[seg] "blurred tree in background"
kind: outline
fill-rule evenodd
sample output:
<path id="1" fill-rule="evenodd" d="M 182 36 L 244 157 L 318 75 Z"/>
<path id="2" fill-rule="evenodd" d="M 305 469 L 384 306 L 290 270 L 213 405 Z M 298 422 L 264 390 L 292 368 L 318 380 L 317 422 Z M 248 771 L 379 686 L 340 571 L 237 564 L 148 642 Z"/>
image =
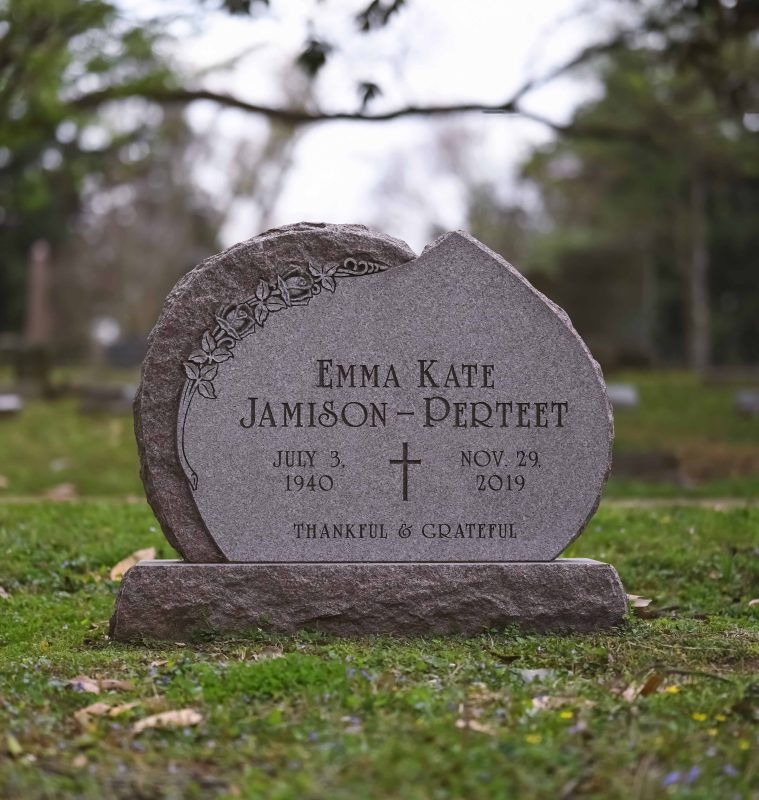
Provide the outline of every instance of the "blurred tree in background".
<path id="1" fill-rule="evenodd" d="M 67 322 L 57 341 L 57 350 L 71 356 L 81 352 L 82 344 L 89 339 L 91 320 L 107 318 L 115 321 L 126 338 L 150 331 L 167 295 L 180 276 L 221 247 L 216 236 L 223 217 L 194 183 L 191 167 L 205 156 L 206 144 L 191 132 L 179 111 L 169 109 L 161 115 L 161 123 L 142 140 L 122 148 L 121 157 L 109 161 L 95 179 L 92 175 L 81 195 L 82 212 L 70 228 L 67 240 L 60 249 L 55 271 L 56 309 Z"/>
<path id="2" fill-rule="evenodd" d="M 734 363 L 759 360 L 759 293 L 757 289 L 759 230 L 754 222 L 759 204 L 759 4 L 670 0 L 654 4 L 630 3 L 646 10 L 635 26 L 618 34 L 593 65 L 602 80 L 601 96 L 580 108 L 554 142 L 535 151 L 523 166 L 523 177 L 537 190 L 545 217 L 528 227 L 531 269 L 542 273 L 552 295 L 566 308 L 592 348 L 608 364 L 682 360 L 700 371 L 713 362 Z M 481 202 L 473 198 L 472 227 L 493 226 L 492 191 L 489 211 L 483 214 Z M 514 208 L 502 208 L 503 223 L 513 221 Z"/>
<path id="3" fill-rule="evenodd" d="M 134 98 L 115 107 L 86 105 L 81 99 L 110 89 L 139 97 L 176 82 L 170 65 L 159 55 L 157 28 L 128 23 L 113 3 L 96 0 L 5 0 L 0 3 L 0 247 L 3 263 L 0 273 L 0 330 L 19 329 L 23 312 L 23 287 L 31 245 L 38 240 L 47 240 L 59 258 L 67 248 L 70 260 L 57 271 L 59 293 L 73 313 L 65 318 L 68 338 L 88 319 L 96 296 L 91 287 L 109 285 L 111 293 L 124 288 L 115 270 L 130 271 L 140 262 L 130 279 L 133 286 L 145 280 L 146 264 L 155 272 L 166 266 L 171 275 L 153 281 L 163 295 L 181 273 L 194 264 L 201 249 L 206 254 L 218 246 L 206 200 L 198 198 L 186 163 L 180 166 L 189 144 L 189 131 L 181 119 L 166 116 L 161 109 Z M 123 211 L 119 223 L 114 214 L 96 214 L 85 220 L 81 212 L 106 204 L 120 189 L 122 199 L 130 195 L 129 226 Z M 161 261 L 167 250 L 155 246 L 162 236 L 165 241 L 183 239 L 172 259 Z M 107 238 L 110 250 L 118 249 L 119 259 L 109 258 L 103 249 Z M 87 248 L 74 248 L 78 237 L 89 236 Z M 160 236 L 147 234 L 161 222 L 165 224 Z M 205 217 L 204 225 L 186 224 L 200 215 Z M 142 248 L 139 258 L 125 255 Z M 187 221 L 184 227 L 176 223 L 181 216 Z M 145 330 L 145 319 L 139 320 L 139 329 Z M 128 226 L 130 235 L 118 232 Z"/>
<path id="4" fill-rule="evenodd" d="M 0 248 L 0 330 L 19 329 L 29 248 L 38 238 L 50 242 L 58 259 L 61 307 L 71 313 L 71 346 L 83 337 L 86 320 L 121 301 L 119 322 L 125 330 L 145 330 L 175 277 L 216 247 L 222 215 L 199 189 L 191 165 L 204 146 L 180 114 L 185 105 L 201 100 L 261 116 L 271 124 L 265 141 L 243 148 L 232 194 L 255 196 L 264 225 L 271 217 L 304 126 L 331 120 L 379 121 L 409 117 L 434 119 L 482 110 L 523 116 L 548 126 L 556 135 L 549 145 L 536 149 L 524 163 L 521 176 L 537 201 L 533 209 L 504 198 L 498 184 L 478 185 L 461 173 L 473 233 L 529 269 L 537 283 L 563 304 L 605 364 L 684 361 L 694 368 L 759 359 L 759 297 L 755 256 L 759 239 L 755 216 L 759 192 L 759 3 L 754 0 L 618 0 L 618 19 L 607 35 L 546 75 L 531 78 L 498 103 L 418 104 L 373 111 L 384 90 L 379 81 L 351 75 L 356 92 L 354 109 L 324 111 L 319 91 L 284 92 L 291 104 L 265 105 L 211 89 L 168 61 L 161 21 L 130 21 L 113 0 L 0 0 Z M 565 125 L 525 109 L 523 99 L 538 86 L 579 70 L 599 83 L 599 96 L 579 108 Z M 317 87 L 320 74 L 340 45 L 311 25 L 293 56 L 292 68 Z M 345 10 L 353 36 L 364 37 L 394 22 L 411 1 L 367 0 Z M 194 9 L 214 8 L 260 21 L 270 13 L 268 0 L 197 0 Z M 404 171 L 389 161 L 387 188 L 397 193 Z"/>

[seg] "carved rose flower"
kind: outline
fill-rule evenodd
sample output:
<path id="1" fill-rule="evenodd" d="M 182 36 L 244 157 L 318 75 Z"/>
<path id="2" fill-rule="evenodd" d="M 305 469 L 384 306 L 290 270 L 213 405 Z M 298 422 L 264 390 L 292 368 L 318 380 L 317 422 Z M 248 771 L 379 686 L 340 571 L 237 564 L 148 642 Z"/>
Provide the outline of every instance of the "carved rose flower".
<path id="1" fill-rule="evenodd" d="M 309 301 L 314 293 L 314 282 L 313 277 L 309 274 L 305 274 L 298 271 L 293 271 L 280 278 L 278 284 L 284 300 L 289 305 L 306 305 Z"/>
<path id="2" fill-rule="evenodd" d="M 249 305 L 244 303 L 237 305 L 230 305 L 225 307 L 218 312 L 215 317 L 217 323 L 222 329 L 227 334 L 234 340 L 240 340 L 241 337 L 254 322 L 253 312 Z"/>

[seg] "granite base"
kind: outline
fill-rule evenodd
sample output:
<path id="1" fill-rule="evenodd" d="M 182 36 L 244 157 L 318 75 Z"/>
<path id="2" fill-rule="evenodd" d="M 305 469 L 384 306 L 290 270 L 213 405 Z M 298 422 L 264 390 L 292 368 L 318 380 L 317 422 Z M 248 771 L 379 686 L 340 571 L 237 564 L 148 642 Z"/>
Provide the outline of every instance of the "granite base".
<path id="1" fill-rule="evenodd" d="M 587 559 L 560 559 L 550 562 L 470 563 L 379 563 L 199 564 L 176 561 L 142 561 L 125 574 L 110 625 L 111 638 L 124 641 L 146 639 L 185 641 L 201 635 L 233 633 L 259 628 L 287 633 L 306 628 L 349 637 L 370 634 L 422 635 L 459 633 L 469 635 L 513 625 L 530 632 L 594 631 L 622 623 L 627 611 L 626 595 L 616 570 L 611 565 Z"/>

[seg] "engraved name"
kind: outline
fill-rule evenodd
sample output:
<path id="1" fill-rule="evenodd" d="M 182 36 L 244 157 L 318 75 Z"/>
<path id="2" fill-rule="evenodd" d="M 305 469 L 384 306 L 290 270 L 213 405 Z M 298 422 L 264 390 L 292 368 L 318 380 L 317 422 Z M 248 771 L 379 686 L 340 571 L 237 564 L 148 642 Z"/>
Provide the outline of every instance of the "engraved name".
<path id="1" fill-rule="evenodd" d="M 327 358 L 316 360 L 314 389 L 399 389 L 405 387 L 438 391 L 422 395 L 416 403 L 397 405 L 394 397 L 385 401 L 326 399 L 271 400 L 254 395 L 247 397 L 248 406 L 240 420 L 242 428 L 329 428 L 339 426 L 351 428 L 384 428 L 400 419 L 414 418 L 423 429 L 445 426 L 455 428 L 564 428 L 569 416 L 569 404 L 567 400 L 499 398 L 490 393 L 496 390 L 494 365 L 486 363 L 441 364 L 437 359 L 420 358 L 404 369 L 394 364 L 337 363 Z M 489 390 L 482 399 L 452 396 L 448 391 L 457 389 Z"/>

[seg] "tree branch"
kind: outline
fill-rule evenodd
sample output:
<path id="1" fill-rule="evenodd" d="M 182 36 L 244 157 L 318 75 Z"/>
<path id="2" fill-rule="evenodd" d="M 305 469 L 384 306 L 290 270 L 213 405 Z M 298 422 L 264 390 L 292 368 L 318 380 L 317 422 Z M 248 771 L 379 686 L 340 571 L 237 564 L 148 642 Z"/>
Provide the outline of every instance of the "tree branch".
<path id="1" fill-rule="evenodd" d="M 83 109 L 96 107 L 106 102 L 133 97 L 139 97 L 159 103 L 189 103 L 202 100 L 211 101 L 226 107 L 263 115 L 271 119 L 294 125 L 333 121 L 386 121 L 415 116 L 441 116 L 476 111 L 494 113 L 519 113 L 512 102 L 492 105 L 477 103 L 468 103 L 432 106 L 407 106 L 389 111 L 374 114 L 361 111 L 349 112 L 315 112 L 294 108 L 284 108 L 249 102 L 227 94 L 204 89 L 138 88 L 114 87 L 81 96 L 72 101 L 73 106 Z"/>
<path id="2" fill-rule="evenodd" d="M 294 126 L 333 121 L 381 122 L 414 117 L 442 117 L 472 112 L 513 115 L 541 124 L 560 134 L 587 137 L 625 139 L 651 144 L 653 139 L 643 130 L 633 130 L 582 123 L 562 124 L 521 107 L 519 102 L 526 94 L 600 55 L 606 54 L 627 45 L 628 37 L 623 32 L 608 41 L 587 47 L 573 58 L 542 76 L 528 80 L 508 99 L 499 104 L 465 103 L 423 106 L 410 105 L 378 113 L 369 113 L 363 110 L 355 111 L 324 112 L 293 108 L 285 108 L 250 102 L 228 94 L 205 89 L 190 89 L 140 85 L 111 87 L 74 98 L 71 105 L 80 109 L 95 108 L 104 103 L 132 97 L 137 97 L 163 104 L 179 103 L 184 104 L 205 100 L 230 108 L 261 115 L 275 121 Z"/>
<path id="3" fill-rule="evenodd" d="M 378 122 L 415 117 L 442 117 L 473 112 L 492 114 L 504 114 L 532 121 L 545 126 L 559 134 L 576 137 L 627 140 L 649 145 L 653 143 L 653 139 L 644 129 L 631 129 L 587 123 L 572 123 L 565 125 L 523 108 L 513 100 L 498 104 L 467 103 L 431 106 L 407 106 L 380 113 L 352 112 L 312 112 L 300 109 L 284 108 L 248 102 L 234 96 L 203 89 L 172 89 L 154 88 L 147 90 L 143 88 L 125 89 L 120 87 L 96 92 L 75 99 L 72 104 L 81 109 L 96 107 L 107 102 L 136 97 L 163 104 L 179 103 L 186 104 L 203 100 L 214 102 L 223 106 L 261 115 L 278 122 L 294 126 L 334 121 L 351 121 Z"/>

